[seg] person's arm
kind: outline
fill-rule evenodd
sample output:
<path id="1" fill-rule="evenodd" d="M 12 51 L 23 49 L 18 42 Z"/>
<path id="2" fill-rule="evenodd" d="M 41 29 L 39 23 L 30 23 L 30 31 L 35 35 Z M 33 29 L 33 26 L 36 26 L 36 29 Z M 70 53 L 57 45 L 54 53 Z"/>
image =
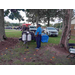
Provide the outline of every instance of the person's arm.
<path id="1" fill-rule="evenodd" d="M 39 33 L 38 31 L 36 36 L 40 35 L 39 34 Z"/>
<path id="2" fill-rule="evenodd" d="M 39 34 L 39 27 L 37 30 L 37 35 L 36 36 L 40 35 Z"/>

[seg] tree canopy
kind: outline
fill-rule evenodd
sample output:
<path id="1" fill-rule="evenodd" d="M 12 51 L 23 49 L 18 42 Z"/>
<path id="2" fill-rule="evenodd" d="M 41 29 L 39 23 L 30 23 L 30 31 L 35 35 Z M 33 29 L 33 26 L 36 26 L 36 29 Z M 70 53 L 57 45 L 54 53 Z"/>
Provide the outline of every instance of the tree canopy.
<path id="1" fill-rule="evenodd" d="M 34 23 L 38 24 L 36 23 L 47 23 L 47 26 L 50 26 L 50 21 L 54 21 L 56 19 L 53 19 L 58 17 L 61 21 L 61 18 L 63 21 L 64 17 L 65 13 L 66 14 L 65 10 L 67 9 L 25 9 L 27 10 L 21 9 L 8 9 L 4 11 L 4 16 L 8 16 L 9 18 L 13 20 L 14 19 L 18 19 L 20 23 L 21 20 L 24 21 L 23 16 L 22 18 L 22 14 L 21 16 L 19 11 L 24 11 L 26 13 L 26 17 L 28 17 L 28 19 L 26 21 L 30 22 L 34 24 Z M 73 12 L 73 14 L 74 14 L 74 13 Z"/>
<path id="2" fill-rule="evenodd" d="M 24 21 L 23 17 L 21 16 L 19 11 L 26 11 L 23 9 L 8 9 L 4 11 L 4 17 L 7 16 L 11 19 L 13 20 L 13 19 L 17 20 L 17 18 L 20 22 L 21 20 Z"/>

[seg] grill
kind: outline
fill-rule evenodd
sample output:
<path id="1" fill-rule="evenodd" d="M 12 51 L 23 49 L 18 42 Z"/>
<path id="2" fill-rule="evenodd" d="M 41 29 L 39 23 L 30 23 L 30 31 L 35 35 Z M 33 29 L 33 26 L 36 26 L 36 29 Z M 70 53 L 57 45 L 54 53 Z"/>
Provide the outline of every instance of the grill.
<path id="1" fill-rule="evenodd" d="M 50 32 L 53 33 L 58 33 L 56 32 Z"/>

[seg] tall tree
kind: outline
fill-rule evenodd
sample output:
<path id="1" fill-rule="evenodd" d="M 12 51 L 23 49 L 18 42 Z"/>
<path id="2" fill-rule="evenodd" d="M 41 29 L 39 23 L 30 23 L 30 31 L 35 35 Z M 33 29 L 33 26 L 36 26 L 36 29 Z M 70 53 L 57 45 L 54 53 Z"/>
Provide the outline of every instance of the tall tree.
<path id="1" fill-rule="evenodd" d="M 25 11 L 22 9 L 9 9 L 5 10 L 5 13 L 3 9 L 0 9 L 0 41 L 4 40 L 5 39 L 6 39 L 5 31 L 4 24 L 4 16 L 8 16 L 9 18 L 13 20 L 13 19 L 17 19 L 21 17 L 21 14 L 20 16 L 19 11 L 22 11 L 20 10 Z M 23 20 L 23 18 L 20 19 Z"/>
<path id="2" fill-rule="evenodd" d="M 45 13 L 44 16 L 45 14 L 44 21 L 49 23 L 46 25 L 49 26 L 50 25 L 50 21 L 54 21 L 54 19 L 52 18 L 56 17 L 56 14 L 58 9 L 45 9 Z"/>
<path id="3" fill-rule="evenodd" d="M 2 9 L 0 9 L 0 41 L 3 41 L 3 38 L 6 38 L 5 34 L 4 21 L 4 10 Z"/>
<path id="4" fill-rule="evenodd" d="M 44 12 L 43 11 L 45 10 L 42 9 L 27 9 L 26 11 L 26 15 L 28 18 L 28 20 L 26 21 L 32 22 L 34 25 L 34 23 L 38 24 L 38 22 L 41 22 L 41 18 L 45 16 L 43 16 Z"/>
<path id="5" fill-rule="evenodd" d="M 64 17 L 63 15 L 63 29 L 61 38 L 60 43 L 60 44 L 63 48 L 64 46 L 67 51 L 68 49 L 68 43 L 70 32 L 71 25 L 71 21 L 73 10 L 71 9 L 65 9 L 63 13 Z"/>
<path id="6" fill-rule="evenodd" d="M 71 29 L 71 18 L 74 16 L 73 9 L 58 9 L 56 14 L 58 18 L 59 17 L 61 19 L 63 19 L 63 24 L 62 31 L 62 35 L 60 41 L 60 46 L 66 48 L 64 49 L 68 50 L 68 44 L 70 37 L 69 39 L 71 30 L 70 27 Z"/>
<path id="7" fill-rule="evenodd" d="M 56 23 L 55 22 L 54 27 L 58 28 L 62 28 L 63 23 L 62 22 L 60 23 Z"/>

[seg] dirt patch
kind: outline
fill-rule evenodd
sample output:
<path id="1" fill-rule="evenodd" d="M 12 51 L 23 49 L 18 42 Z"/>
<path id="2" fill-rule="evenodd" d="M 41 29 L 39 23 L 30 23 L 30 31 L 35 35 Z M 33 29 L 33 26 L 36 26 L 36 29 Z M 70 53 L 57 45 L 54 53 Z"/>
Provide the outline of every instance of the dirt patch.
<path id="1" fill-rule="evenodd" d="M 0 42 L 0 52 L 5 50 L 9 48 L 11 48 L 17 44 L 18 42 L 18 38 L 7 38 L 7 40 Z"/>
<path id="2" fill-rule="evenodd" d="M 54 49 L 53 50 L 57 52 L 57 55 L 65 55 L 69 54 L 69 50 L 68 52 L 65 48 L 63 48 L 58 45 L 57 45 L 53 47 Z"/>
<path id="3" fill-rule="evenodd" d="M 69 50 L 68 52 L 65 48 L 63 48 L 58 45 L 53 44 L 49 44 L 45 46 L 44 49 L 44 50 L 48 50 L 52 52 L 55 52 L 55 55 L 59 56 L 68 55 L 69 54 Z"/>
<path id="4" fill-rule="evenodd" d="M 26 63 L 30 64 L 34 64 L 35 63 L 40 65 L 43 64 L 47 65 L 52 64 L 52 65 L 61 64 L 62 63 L 63 64 L 67 63 L 62 60 L 64 59 L 66 61 L 67 60 L 66 57 L 69 53 L 69 52 L 65 50 L 66 49 L 60 47 L 59 45 L 53 44 L 48 44 L 44 46 L 43 46 L 38 50 L 34 50 L 31 48 L 26 51 L 23 53 L 19 52 L 19 58 L 18 56 L 12 57 L 14 56 L 10 55 L 12 56 L 10 60 L 9 59 L 8 64 L 12 65 L 15 64 L 28 64 Z M 7 42 L 3 44 L 5 45 L 2 47 L 5 51 L 7 47 L 9 49 L 11 47 L 15 47 L 16 43 L 17 45 L 17 42 L 21 47 L 20 43 L 18 43 L 18 41 L 17 37 L 16 39 L 14 38 L 9 38 L 5 41 L 3 42 Z M 6 59 L 4 62 L 4 59 L 0 60 L 4 63 L 2 64 L 6 64 Z M 13 53 L 15 55 L 17 53 L 18 53 L 17 51 L 15 54 L 15 50 Z M 71 62 L 67 62 L 70 64 L 71 64 Z M 3 53 L 7 55 L 9 54 Z M 0 46 L 3 46 L 1 45 L 0 45 Z M 1 44 L 3 43 L 0 43 Z"/>

